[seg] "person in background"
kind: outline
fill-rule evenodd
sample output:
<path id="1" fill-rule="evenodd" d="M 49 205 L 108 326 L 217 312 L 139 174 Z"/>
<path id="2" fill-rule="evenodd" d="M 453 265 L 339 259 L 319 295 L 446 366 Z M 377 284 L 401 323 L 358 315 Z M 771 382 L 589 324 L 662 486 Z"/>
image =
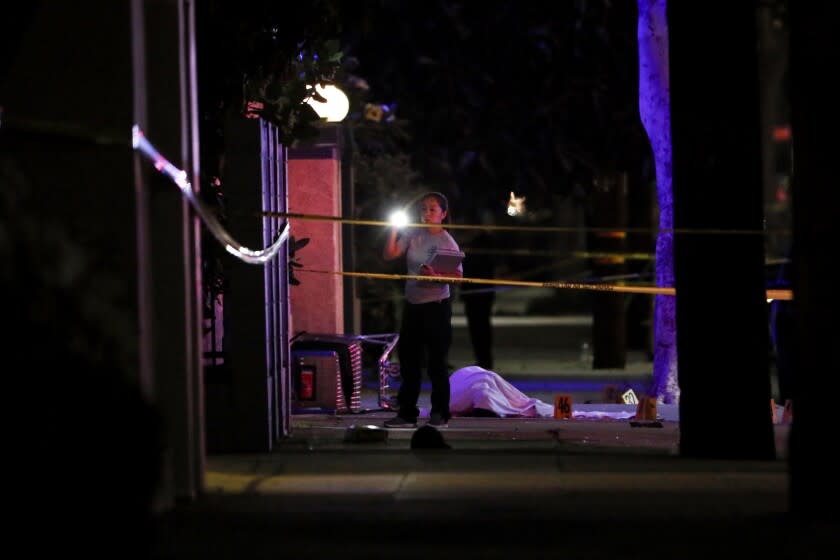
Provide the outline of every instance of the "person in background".
<path id="1" fill-rule="evenodd" d="M 398 428 L 415 428 L 419 411 L 417 405 L 421 389 L 421 365 L 425 362 L 432 387 L 429 424 L 438 427 L 445 426 L 449 418 L 450 388 L 447 361 L 452 339 L 450 288 L 447 282 L 433 281 L 407 280 L 405 284 L 405 299 L 397 348 L 400 365 L 401 384 L 397 394 L 398 415 L 384 423 L 385 427 Z M 439 277 L 444 276 L 460 278 L 464 275 L 460 264 L 456 271 L 446 274 L 435 270 L 425 263 L 438 248 L 460 251 L 457 241 L 441 226 L 445 222 L 449 223 L 449 210 L 447 198 L 439 192 L 429 192 L 421 196 L 419 204 L 420 221 L 429 226 L 416 228 L 400 236 L 397 227 L 390 232 L 383 251 L 384 260 L 393 260 L 405 255 L 408 275 Z"/>
<path id="2" fill-rule="evenodd" d="M 776 363 L 779 403 L 794 399 L 794 387 L 793 370 L 795 362 L 796 348 L 796 309 L 794 300 L 773 300 L 770 304 L 770 332 Z M 790 255 L 779 268 L 776 279 L 771 287 L 779 289 L 792 289 Z"/>
<path id="3" fill-rule="evenodd" d="M 492 311 L 495 300 L 496 292 L 493 286 L 479 284 L 463 283 L 460 287 L 460 296 L 463 302 L 473 352 L 477 365 L 487 370 L 493 370 L 493 330 L 491 320 Z M 494 260 L 488 252 L 492 247 L 492 241 L 489 231 L 481 231 L 473 240 L 471 247 L 475 249 L 464 261 L 463 269 L 465 278 L 476 278 L 489 279 L 493 278 L 495 271 Z"/>

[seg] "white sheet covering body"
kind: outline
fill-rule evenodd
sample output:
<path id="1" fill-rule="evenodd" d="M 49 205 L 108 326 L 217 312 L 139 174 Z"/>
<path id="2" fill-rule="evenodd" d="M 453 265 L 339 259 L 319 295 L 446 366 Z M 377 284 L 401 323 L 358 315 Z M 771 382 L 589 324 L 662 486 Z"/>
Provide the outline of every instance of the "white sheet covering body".
<path id="1" fill-rule="evenodd" d="M 454 416 L 463 416 L 471 414 L 474 409 L 479 408 L 491 411 L 502 417 L 554 417 L 554 406 L 534 398 L 530 398 L 496 373 L 477 366 L 468 366 L 455 371 L 450 376 L 451 395 L 450 400 L 450 413 Z"/>

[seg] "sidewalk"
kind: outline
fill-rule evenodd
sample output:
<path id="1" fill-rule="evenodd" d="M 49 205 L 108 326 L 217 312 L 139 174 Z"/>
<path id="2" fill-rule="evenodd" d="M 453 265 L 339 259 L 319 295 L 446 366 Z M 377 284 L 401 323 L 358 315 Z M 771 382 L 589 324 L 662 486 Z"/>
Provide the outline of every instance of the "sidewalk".
<path id="1" fill-rule="evenodd" d="M 458 558 L 704 558 L 742 554 L 796 559 L 803 535 L 787 520 L 787 462 L 781 457 L 774 461 L 724 461 L 683 459 L 677 455 L 678 423 L 664 422 L 662 428 L 632 428 L 628 421 L 530 419 L 454 418 L 442 432 L 451 450 L 410 450 L 412 430 L 388 430 L 386 441 L 354 442 L 346 440 L 348 426 L 364 423 L 379 424 L 389 413 L 359 415 L 303 415 L 294 417 L 294 436 L 271 454 L 212 456 L 209 460 L 206 479 L 207 495 L 195 503 L 184 505 L 161 519 L 160 557 L 175 558 Z M 777 425 L 777 441 L 785 445 L 789 426 Z"/>
<path id="2" fill-rule="evenodd" d="M 834 544 L 837 528 L 794 524 L 789 517 L 787 449 L 790 425 L 775 424 L 777 459 L 769 461 L 696 460 L 679 456 L 678 408 L 658 408 L 661 423 L 635 426 L 626 418 L 576 416 L 572 421 L 549 418 L 454 418 L 440 432 L 451 449 L 411 449 L 415 429 L 383 429 L 381 424 L 395 413 L 378 408 L 378 384 L 365 379 L 362 414 L 292 414 L 292 434 L 271 453 L 213 455 L 208 458 L 204 495 L 161 516 L 156 551 L 160 559 L 270 558 L 413 559 L 569 559 L 730 558 L 816 558 L 822 548 Z M 551 404 L 556 393 L 572 394 L 574 410 L 581 413 L 634 407 L 599 403 L 606 384 L 630 387 L 641 397 L 652 373 L 652 364 L 640 353 L 629 353 L 626 369 L 594 370 L 581 363 L 575 347 L 586 325 L 548 325 L 531 319 L 531 332 L 500 343 L 494 369 L 527 395 Z M 450 359 L 456 369 L 472 363 L 464 326 L 455 323 L 456 339 Z M 549 337 L 545 328 L 578 329 Z M 428 409 L 428 388 L 426 384 L 418 405 Z"/>
<path id="3" fill-rule="evenodd" d="M 292 435 L 268 454 L 230 454 L 209 456 L 203 497 L 161 516 L 158 540 L 159 558 L 302 558 L 496 559 L 527 558 L 621 559 L 745 557 L 811 558 L 810 551 L 834 542 L 834 533 L 819 527 L 797 525 L 788 518 L 788 424 L 775 424 L 777 459 L 770 461 L 691 460 L 679 456 L 679 424 L 671 412 L 660 408 L 661 424 L 634 427 L 628 418 L 454 418 L 440 431 L 450 449 L 412 450 L 413 429 L 382 429 L 382 423 L 394 413 L 380 410 L 356 414 L 293 414 Z M 625 406 L 581 403 L 574 407 L 580 411 Z M 428 391 L 424 391 L 419 404 L 428 403 Z"/>

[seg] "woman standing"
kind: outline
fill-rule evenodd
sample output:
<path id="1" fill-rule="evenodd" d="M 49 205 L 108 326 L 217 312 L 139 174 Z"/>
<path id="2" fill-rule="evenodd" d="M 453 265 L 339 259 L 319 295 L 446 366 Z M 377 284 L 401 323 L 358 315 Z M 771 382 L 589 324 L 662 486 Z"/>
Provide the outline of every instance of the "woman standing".
<path id="1" fill-rule="evenodd" d="M 384 423 L 385 427 L 415 428 L 419 411 L 417 404 L 421 389 L 421 365 L 424 359 L 432 387 L 429 425 L 445 427 L 449 418 L 450 389 L 448 367 L 448 354 L 452 341 L 450 288 L 448 283 L 437 281 L 406 280 L 405 297 L 398 347 L 400 370 L 402 381 L 397 395 L 398 415 Z M 425 263 L 439 249 L 459 251 L 459 246 L 453 238 L 441 225 L 448 217 L 448 201 L 442 193 L 430 192 L 421 196 L 419 208 L 421 222 L 430 226 L 415 229 L 400 237 L 396 227 L 391 231 L 383 251 L 383 259 L 390 260 L 406 255 L 408 275 L 462 277 L 463 271 L 460 263 L 455 271 L 448 273 L 439 272 Z"/>

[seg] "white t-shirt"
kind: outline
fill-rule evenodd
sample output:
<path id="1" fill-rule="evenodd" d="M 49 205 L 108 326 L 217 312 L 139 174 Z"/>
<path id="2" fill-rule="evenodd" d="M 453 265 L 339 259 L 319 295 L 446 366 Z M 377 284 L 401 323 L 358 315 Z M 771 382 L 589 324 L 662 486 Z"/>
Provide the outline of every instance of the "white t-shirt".
<path id="1" fill-rule="evenodd" d="M 406 252 L 407 270 L 408 275 L 420 275 L 420 268 L 438 248 L 442 248 L 459 251 L 459 246 L 452 236 L 445 230 L 434 234 L 430 233 L 428 228 L 415 228 L 399 238 L 397 244 L 400 250 Z M 426 282 L 407 279 L 405 289 L 406 300 L 410 303 L 416 304 L 437 301 L 450 297 L 450 288 L 448 283 L 438 282 Z M 462 266 L 458 265 L 458 270 L 462 272 Z"/>

